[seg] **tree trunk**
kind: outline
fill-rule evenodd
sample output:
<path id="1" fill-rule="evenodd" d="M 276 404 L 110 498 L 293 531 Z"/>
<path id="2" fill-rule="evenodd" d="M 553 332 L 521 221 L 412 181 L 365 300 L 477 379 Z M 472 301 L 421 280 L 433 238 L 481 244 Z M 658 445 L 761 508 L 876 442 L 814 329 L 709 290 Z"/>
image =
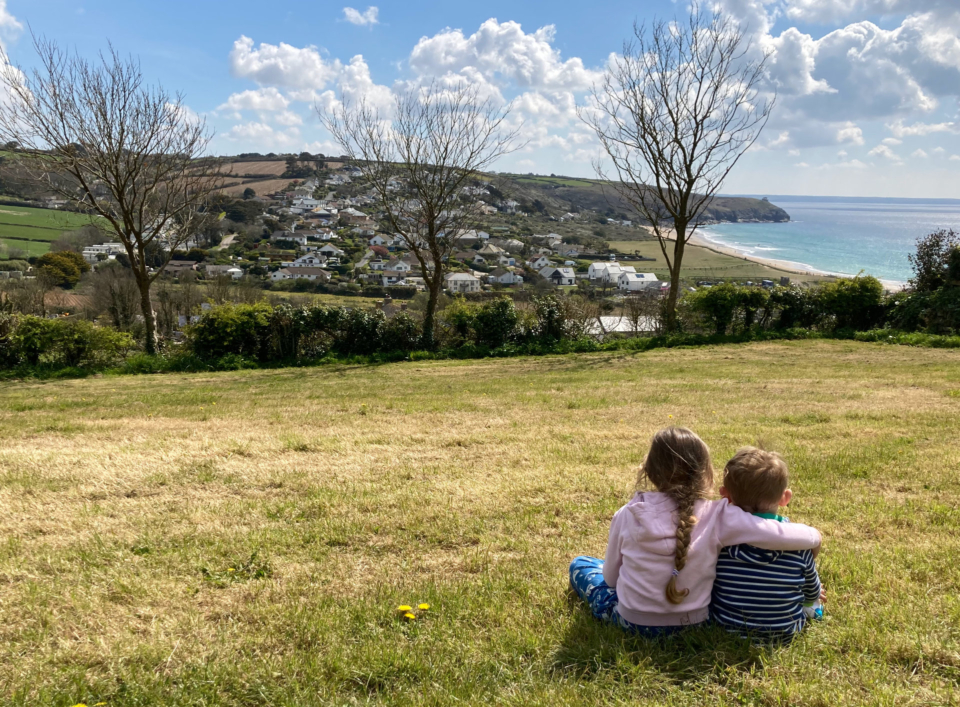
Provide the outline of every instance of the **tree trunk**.
<path id="1" fill-rule="evenodd" d="M 145 350 L 148 355 L 153 355 L 157 353 L 156 332 L 155 320 L 150 295 L 150 284 L 149 279 L 137 276 L 137 284 L 140 292 L 141 302 L 141 308 L 144 319 L 145 329 Z"/>
<path id="2" fill-rule="evenodd" d="M 686 237 L 686 224 L 675 223 L 675 235 L 674 256 L 671 271 L 671 278 L 670 289 L 667 300 L 665 316 L 666 320 L 665 325 L 668 332 L 676 331 L 678 322 L 676 312 L 677 303 L 679 298 L 681 267 Z"/>
<path id="3" fill-rule="evenodd" d="M 442 282 L 440 276 L 435 274 L 432 283 L 429 284 L 429 295 L 423 322 L 422 341 L 422 345 L 425 350 L 432 351 L 436 344 L 434 335 L 436 311 L 439 298 L 441 292 Z"/>

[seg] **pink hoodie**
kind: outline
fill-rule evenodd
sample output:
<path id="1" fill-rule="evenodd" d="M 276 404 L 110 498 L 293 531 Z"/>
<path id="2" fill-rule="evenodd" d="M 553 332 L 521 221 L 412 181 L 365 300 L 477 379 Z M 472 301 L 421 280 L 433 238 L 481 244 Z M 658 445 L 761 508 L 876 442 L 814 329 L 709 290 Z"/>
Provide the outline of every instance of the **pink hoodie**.
<path id="1" fill-rule="evenodd" d="M 679 606 L 666 600 L 665 589 L 674 568 L 677 522 L 675 502 L 666 494 L 658 492 L 640 492 L 617 512 L 612 521 L 603 573 L 606 584 L 616 589 L 619 600 L 618 612 L 626 621 L 643 626 L 675 626 L 699 623 L 707 619 L 718 554 L 722 547 L 744 543 L 768 550 L 806 550 L 818 547 L 822 541 L 819 532 L 809 526 L 759 518 L 723 500 L 715 501 L 700 500 L 695 503 L 694 514 L 698 519 L 693 529 L 685 567 L 679 574 L 677 587 L 689 589 L 689 594 Z"/>

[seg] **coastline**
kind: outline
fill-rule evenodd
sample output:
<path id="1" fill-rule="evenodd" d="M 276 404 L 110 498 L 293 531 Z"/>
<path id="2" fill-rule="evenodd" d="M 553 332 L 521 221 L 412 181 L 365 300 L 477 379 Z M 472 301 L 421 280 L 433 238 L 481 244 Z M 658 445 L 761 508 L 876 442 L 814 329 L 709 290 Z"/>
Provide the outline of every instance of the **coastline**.
<path id="1" fill-rule="evenodd" d="M 812 277 L 821 277 L 825 279 L 849 277 L 854 277 L 854 275 L 844 273 L 824 271 L 805 264 L 791 261 L 768 258 L 747 253 L 731 246 L 713 241 L 708 238 L 700 231 L 704 228 L 700 226 L 687 243 L 710 250 L 716 253 L 759 264 L 783 272 L 787 275 L 798 275 Z M 902 290 L 906 287 L 906 282 L 877 278 L 890 293 Z M 675 233 L 671 230 L 667 237 L 670 240 L 675 240 Z M 647 227 L 649 232 L 653 235 L 652 229 Z"/>

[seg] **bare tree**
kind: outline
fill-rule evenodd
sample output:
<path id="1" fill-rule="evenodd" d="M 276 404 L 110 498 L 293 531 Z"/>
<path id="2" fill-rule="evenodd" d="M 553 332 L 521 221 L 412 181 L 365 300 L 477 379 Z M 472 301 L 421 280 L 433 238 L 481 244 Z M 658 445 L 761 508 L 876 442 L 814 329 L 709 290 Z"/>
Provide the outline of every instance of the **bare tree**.
<path id="1" fill-rule="evenodd" d="M 106 313 L 115 327 L 121 330 L 128 330 L 133 326 L 140 303 L 139 289 L 135 278 L 130 270 L 115 262 L 102 263 L 96 270 L 96 273 L 91 277 L 93 306 L 97 313 Z"/>
<path id="2" fill-rule="evenodd" d="M 171 95 L 161 87 L 147 85 L 138 62 L 113 50 L 92 62 L 65 51 L 49 40 L 35 38 L 34 45 L 40 60 L 39 68 L 29 72 L 12 65 L 1 54 L 0 82 L 11 98 L 0 104 L 0 142 L 18 142 L 16 160 L 33 183 L 72 202 L 84 212 L 98 218 L 98 226 L 124 245 L 139 292 L 140 306 L 145 323 L 147 352 L 156 352 L 156 327 L 149 289 L 169 261 L 173 251 L 195 233 L 204 217 L 204 205 L 221 184 L 217 165 L 201 161 L 212 136 L 204 121 L 189 113 L 180 94 Z"/>
<path id="3" fill-rule="evenodd" d="M 363 101 L 353 105 L 345 102 L 329 113 L 318 109 L 321 121 L 347 156 L 360 164 L 379 202 L 385 224 L 400 237 L 419 263 L 429 295 L 423 322 L 423 346 L 433 349 L 436 308 L 443 288 L 446 263 L 464 230 L 478 228 L 482 214 L 476 200 L 464 193 L 500 157 L 519 148 L 518 129 L 507 126 L 509 106 L 498 106 L 488 99 L 481 99 L 478 87 L 464 84 L 449 87 L 433 84 L 397 93 L 390 113 Z"/>
<path id="4" fill-rule="evenodd" d="M 767 58 L 751 59 L 751 48 L 739 26 L 720 13 L 706 14 L 695 3 L 686 22 L 655 21 L 652 26 L 634 25 L 634 38 L 625 44 L 621 55 L 612 63 L 602 83 L 593 89 L 594 106 L 579 108 L 580 116 L 596 133 L 613 171 L 600 161 L 594 166 L 602 179 L 613 178 L 614 190 L 650 224 L 659 242 L 670 273 L 671 285 L 665 308 L 667 329 L 674 329 L 684 247 L 701 224 L 704 212 L 741 156 L 754 143 L 766 123 L 776 97 L 762 100 L 760 89 Z"/>

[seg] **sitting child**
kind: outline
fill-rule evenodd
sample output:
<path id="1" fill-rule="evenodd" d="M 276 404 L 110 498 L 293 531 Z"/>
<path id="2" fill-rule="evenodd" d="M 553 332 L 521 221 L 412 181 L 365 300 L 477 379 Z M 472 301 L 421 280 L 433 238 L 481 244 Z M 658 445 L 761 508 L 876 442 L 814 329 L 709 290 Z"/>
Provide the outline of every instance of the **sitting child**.
<path id="1" fill-rule="evenodd" d="M 684 428 L 666 428 L 655 435 L 640 471 L 638 484 L 648 480 L 657 490 L 639 492 L 613 516 L 605 562 L 591 557 L 577 557 L 570 566 L 570 583 L 598 619 L 612 622 L 629 631 L 648 636 L 664 635 L 707 620 L 718 554 L 724 546 L 747 543 L 773 550 L 809 550 L 820 547 L 821 537 L 815 529 L 799 524 L 785 524 L 751 515 L 724 500 L 706 500 L 713 489 L 713 471 L 708 446 L 693 432 Z"/>
<path id="2" fill-rule="evenodd" d="M 795 551 L 774 551 L 745 544 L 723 547 L 718 560 L 710 610 L 711 618 L 724 627 L 743 636 L 752 635 L 762 640 L 787 640 L 803 629 L 808 617 L 820 618 L 823 610 L 818 607 L 822 592 L 813 554 L 809 550 Z M 788 484 L 788 470 L 785 462 L 778 454 L 748 447 L 738 451 L 726 465 L 721 495 L 735 505 L 757 517 L 787 523 L 788 519 L 777 514 L 779 507 L 788 505 L 792 497 Z"/>

